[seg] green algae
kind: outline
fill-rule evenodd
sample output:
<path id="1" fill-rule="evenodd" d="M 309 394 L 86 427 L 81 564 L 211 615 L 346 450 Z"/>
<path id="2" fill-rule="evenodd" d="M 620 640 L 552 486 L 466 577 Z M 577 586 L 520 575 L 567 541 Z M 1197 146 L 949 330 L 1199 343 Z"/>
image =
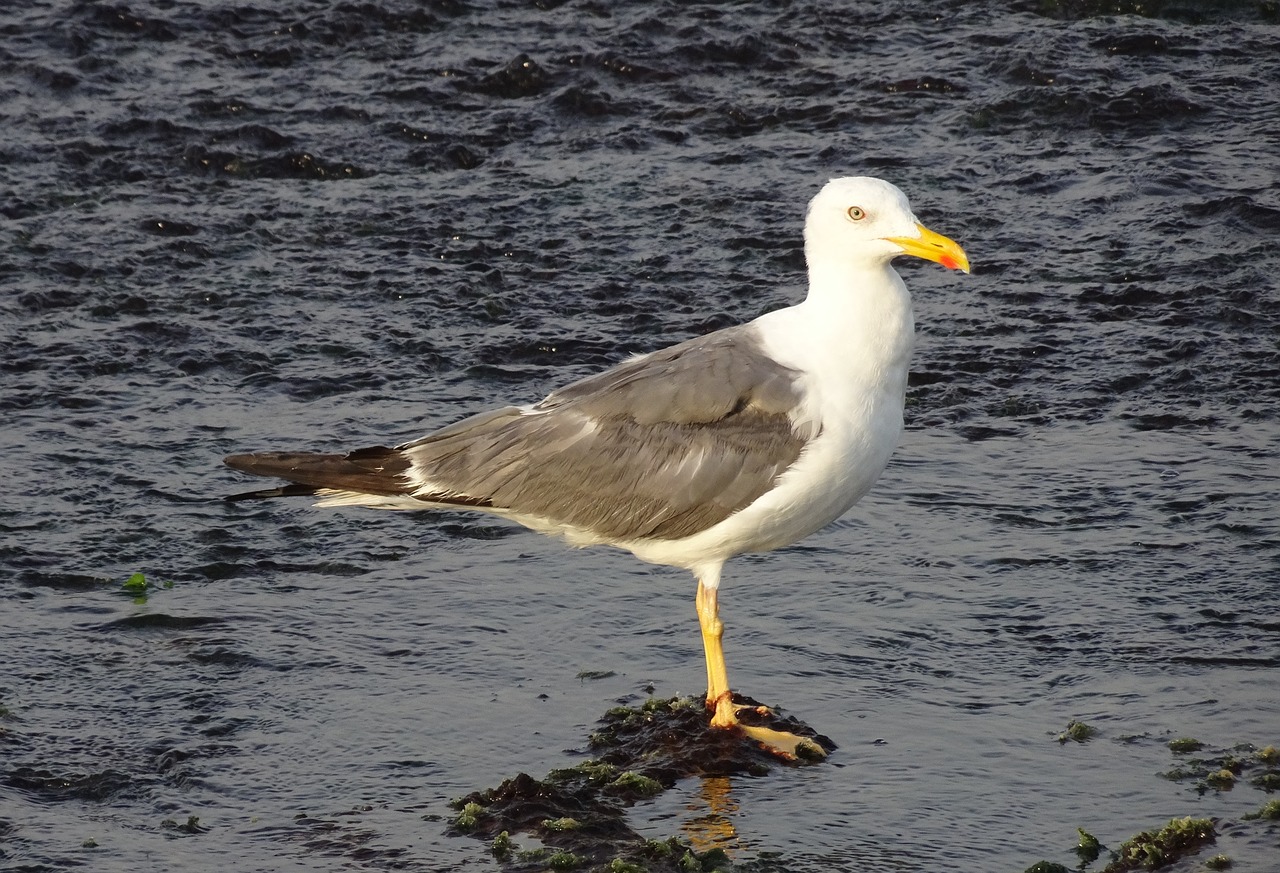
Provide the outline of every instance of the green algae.
<path id="1" fill-rule="evenodd" d="M 148 584 L 144 574 L 140 573 L 135 573 L 122 583 L 122 589 L 125 593 L 136 596 L 144 594 L 147 590 Z"/>
<path id="2" fill-rule="evenodd" d="M 468 832 L 476 830 L 486 811 L 483 805 L 473 801 L 463 803 L 459 813 L 451 826 L 456 830 L 462 832 Z"/>
<path id="3" fill-rule="evenodd" d="M 1217 840 L 1214 824 L 1210 819 L 1196 819 L 1189 817 L 1174 819 L 1157 831 L 1145 831 L 1127 840 L 1118 848 L 1115 859 L 1103 869 L 1102 873 L 1124 873 L 1135 870 L 1154 870 L 1168 866 L 1184 856 L 1196 853 L 1204 846 Z"/>
<path id="4" fill-rule="evenodd" d="M 1111 854 L 1111 860 L 1099 873 L 1124 873 L 1128 871 L 1160 869 L 1173 864 L 1182 858 L 1197 853 L 1206 845 L 1216 841 L 1216 830 L 1212 819 L 1175 818 L 1160 829 L 1142 832 L 1130 838 Z M 1096 838 L 1079 828 L 1081 842 L 1077 849 L 1082 861 L 1078 869 L 1084 870 L 1100 855 L 1103 848 Z M 1027 873 L 1051 873 L 1068 868 L 1047 861 L 1028 869 Z"/>
<path id="5" fill-rule="evenodd" d="M 664 790 L 663 784 L 657 780 L 632 771 L 628 771 L 622 774 L 606 787 L 633 796 L 642 797 L 655 796 Z"/>
<path id="6" fill-rule="evenodd" d="M 1212 749 L 1204 742 L 1182 739 L 1169 742 L 1170 750 L 1183 759 L 1173 769 L 1159 774 L 1162 778 L 1177 782 L 1191 781 L 1197 793 L 1230 791 L 1243 779 L 1247 778 L 1248 784 L 1265 791 L 1280 790 L 1280 768 L 1274 763 L 1279 756 L 1272 745 L 1259 750 L 1250 744 L 1240 744 L 1228 749 Z M 1183 758 L 1193 752 L 1207 752 L 1207 754 Z"/>
<path id="7" fill-rule="evenodd" d="M 581 827 L 581 823 L 576 819 L 569 817 L 563 817 L 556 819 L 550 819 L 546 820 L 542 823 L 542 827 L 550 831 L 562 831 L 575 830 Z"/>
<path id="8" fill-rule="evenodd" d="M 579 856 L 567 851 L 558 851 L 550 854 L 546 859 L 547 866 L 554 870 L 570 870 L 583 865 L 586 861 Z"/>
<path id="9" fill-rule="evenodd" d="M 1254 787 L 1269 793 L 1280 790 L 1280 773 L 1274 772 L 1266 772 L 1252 777 L 1248 783 Z"/>
<path id="10" fill-rule="evenodd" d="M 121 592 L 132 597 L 135 603 L 141 604 L 146 602 L 148 595 L 158 589 L 172 589 L 175 584 L 171 581 L 166 581 L 162 583 L 156 583 L 147 579 L 144 573 L 138 572 L 133 574 L 121 584 Z"/>
<path id="11" fill-rule="evenodd" d="M 1242 817 L 1246 820 L 1280 820 L 1280 800 L 1271 800 L 1266 803 L 1255 813 L 1247 814 Z"/>
<path id="12" fill-rule="evenodd" d="M 1100 841 L 1094 836 L 1082 828 L 1077 828 L 1079 839 L 1075 851 L 1084 865 L 1091 863 L 1099 857 L 1102 847 Z"/>
<path id="13" fill-rule="evenodd" d="M 645 869 L 637 864 L 619 859 L 614 859 L 604 868 L 607 873 L 645 873 Z"/>
<path id="14" fill-rule="evenodd" d="M 1177 760 L 1174 769 L 1158 775 L 1175 782 L 1191 782 L 1196 793 L 1225 792 L 1246 784 L 1263 791 L 1280 789 L 1280 753 L 1273 744 L 1260 749 L 1248 743 L 1240 743 L 1228 748 L 1214 748 L 1208 743 L 1188 736 L 1162 741 Z M 1075 873 L 1085 873 L 1101 857 L 1107 858 L 1106 865 L 1095 873 L 1123 873 L 1129 871 L 1162 869 L 1198 852 L 1216 840 L 1218 830 L 1224 824 L 1208 819 L 1187 817 L 1174 819 L 1161 828 L 1142 832 L 1130 838 L 1113 851 L 1108 851 L 1097 838 L 1082 828 L 1077 828 L 1079 839 L 1075 851 L 1080 860 Z M 1256 811 L 1225 822 L 1227 826 L 1250 820 L 1280 820 L 1280 800 L 1272 800 Z M 1063 873 L 1069 869 L 1046 859 L 1029 868 L 1027 873 Z M 1227 870 L 1234 864 L 1229 856 L 1218 854 L 1204 862 L 1204 869 Z M 1127 744 L 1149 742 L 1152 737 L 1125 735 L 1115 741 Z M 1064 742 L 1072 739 L 1065 733 L 1059 739 Z"/>
<path id="15" fill-rule="evenodd" d="M 502 831 L 495 836 L 489 850 L 497 860 L 501 861 L 509 859 L 518 848 L 511 839 L 508 831 Z"/>
<path id="16" fill-rule="evenodd" d="M 1097 729 L 1085 723 L 1073 720 L 1069 723 L 1064 731 L 1058 735 L 1057 740 L 1061 745 L 1068 742 L 1085 743 L 1098 735 Z"/>
<path id="17" fill-rule="evenodd" d="M 1211 772 L 1205 776 L 1205 784 L 1212 788 L 1219 790 L 1229 790 L 1235 785 L 1236 774 L 1226 767 L 1217 771 Z"/>

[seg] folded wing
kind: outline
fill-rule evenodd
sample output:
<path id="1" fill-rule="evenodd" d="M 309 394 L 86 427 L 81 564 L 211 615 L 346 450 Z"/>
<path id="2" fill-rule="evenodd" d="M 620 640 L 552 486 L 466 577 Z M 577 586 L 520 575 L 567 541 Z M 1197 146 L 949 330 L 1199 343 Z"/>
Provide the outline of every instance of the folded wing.
<path id="1" fill-rule="evenodd" d="M 376 447 L 341 456 L 283 453 L 231 456 L 226 463 L 243 471 L 286 479 L 296 486 L 236 496 L 276 496 L 318 492 L 331 501 L 380 505 L 475 508 L 503 514 L 534 527 L 570 529 L 587 538 L 616 542 L 643 539 L 678 539 L 708 528 L 756 500 L 797 460 L 810 435 L 797 432 L 791 416 L 801 400 L 797 374 L 764 355 L 750 325 L 723 331 L 632 360 L 561 389 L 534 406 L 503 408 L 469 418 L 396 448 Z"/>

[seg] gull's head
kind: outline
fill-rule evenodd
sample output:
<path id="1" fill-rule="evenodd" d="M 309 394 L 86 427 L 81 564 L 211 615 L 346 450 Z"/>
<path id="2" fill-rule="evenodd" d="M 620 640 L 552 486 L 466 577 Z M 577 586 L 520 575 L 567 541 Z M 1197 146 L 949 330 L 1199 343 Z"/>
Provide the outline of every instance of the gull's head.
<path id="1" fill-rule="evenodd" d="M 963 249 L 952 240 L 926 228 L 916 219 L 905 195 L 894 185 L 874 177 L 846 177 L 831 180 L 811 201 L 805 227 L 805 249 L 809 263 L 832 259 L 849 262 L 886 264 L 895 257 L 905 254 L 936 262 L 948 268 L 969 272 L 969 261 Z"/>

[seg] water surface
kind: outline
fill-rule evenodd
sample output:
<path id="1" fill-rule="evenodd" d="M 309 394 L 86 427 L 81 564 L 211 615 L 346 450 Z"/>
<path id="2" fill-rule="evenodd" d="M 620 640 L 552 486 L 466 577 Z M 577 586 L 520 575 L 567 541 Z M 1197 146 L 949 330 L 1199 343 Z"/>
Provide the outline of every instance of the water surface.
<path id="1" fill-rule="evenodd" d="M 0 14 L 0 438 L 8 498 L 0 514 L 0 864 L 11 870 L 440 870 L 493 867 L 484 844 L 445 834 L 451 797 L 579 760 L 595 719 L 618 700 L 697 692 L 704 678 L 690 578 L 607 550 L 576 551 L 486 518 L 221 504 L 245 483 L 219 461 L 233 450 L 348 447 L 406 439 L 489 405 L 530 399 L 615 361 L 781 307 L 804 293 L 800 233 L 804 204 L 829 176 L 867 172 L 899 183 L 926 224 L 963 242 L 976 268 L 970 277 L 903 262 L 920 323 L 904 443 L 877 489 L 844 519 L 787 551 L 730 562 L 722 597 L 732 684 L 788 708 L 841 744 L 831 763 L 756 779 L 684 782 L 633 814 L 644 833 L 728 847 L 741 864 L 781 870 L 1020 871 L 1043 857 L 1072 865 L 1077 826 L 1110 845 L 1181 815 L 1217 816 L 1236 871 L 1273 871 L 1280 849 L 1276 826 L 1241 821 L 1268 798 L 1246 784 L 1219 794 L 1157 777 L 1175 765 L 1166 740 L 1192 735 L 1218 748 L 1280 742 L 1280 305 L 1274 276 L 1280 268 L 1280 34 L 1272 3 L 964 2 L 649 4 L 471 2 L 253 5 L 203 2 L 38 3 Z M 1056 742 L 1073 719 L 1100 730 L 1087 744 Z M 139 571 L 156 587 L 140 602 L 120 590 Z"/>

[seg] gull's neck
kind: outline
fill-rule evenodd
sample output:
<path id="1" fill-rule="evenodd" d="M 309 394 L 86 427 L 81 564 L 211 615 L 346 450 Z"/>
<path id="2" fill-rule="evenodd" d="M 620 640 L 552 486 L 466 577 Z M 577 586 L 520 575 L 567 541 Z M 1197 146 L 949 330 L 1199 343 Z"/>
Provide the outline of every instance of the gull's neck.
<path id="1" fill-rule="evenodd" d="M 882 383 L 904 386 L 914 332 L 910 295 L 899 275 L 884 261 L 858 262 L 842 259 L 812 259 L 809 265 L 809 294 L 802 303 L 766 315 L 759 324 L 767 332 L 769 352 L 779 361 L 837 382 Z"/>
<path id="2" fill-rule="evenodd" d="M 840 345 L 898 346 L 904 332 L 908 337 L 913 329 L 910 295 L 903 281 L 886 259 L 851 260 L 842 258 L 813 259 L 808 266 L 809 290 L 806 299 L 796 307 L 804 320 L 812 325 L 811 330 L 833 331 L 846 338 Z M 885 347 L 884 352 L 893 356 L 896 350 Z"/>
<path id="3" fill-rule="evenodd" d="M 812 303 L 821 307 L 833 306 L 838 308 L 863 295 L 861 289 L 873 290 L 883 282 L 893 282 L 898 276 L 887 260 L 879 258 L 814 257 L 810 255 L 807 261 L 809 288 L 805 303 Z"/>

